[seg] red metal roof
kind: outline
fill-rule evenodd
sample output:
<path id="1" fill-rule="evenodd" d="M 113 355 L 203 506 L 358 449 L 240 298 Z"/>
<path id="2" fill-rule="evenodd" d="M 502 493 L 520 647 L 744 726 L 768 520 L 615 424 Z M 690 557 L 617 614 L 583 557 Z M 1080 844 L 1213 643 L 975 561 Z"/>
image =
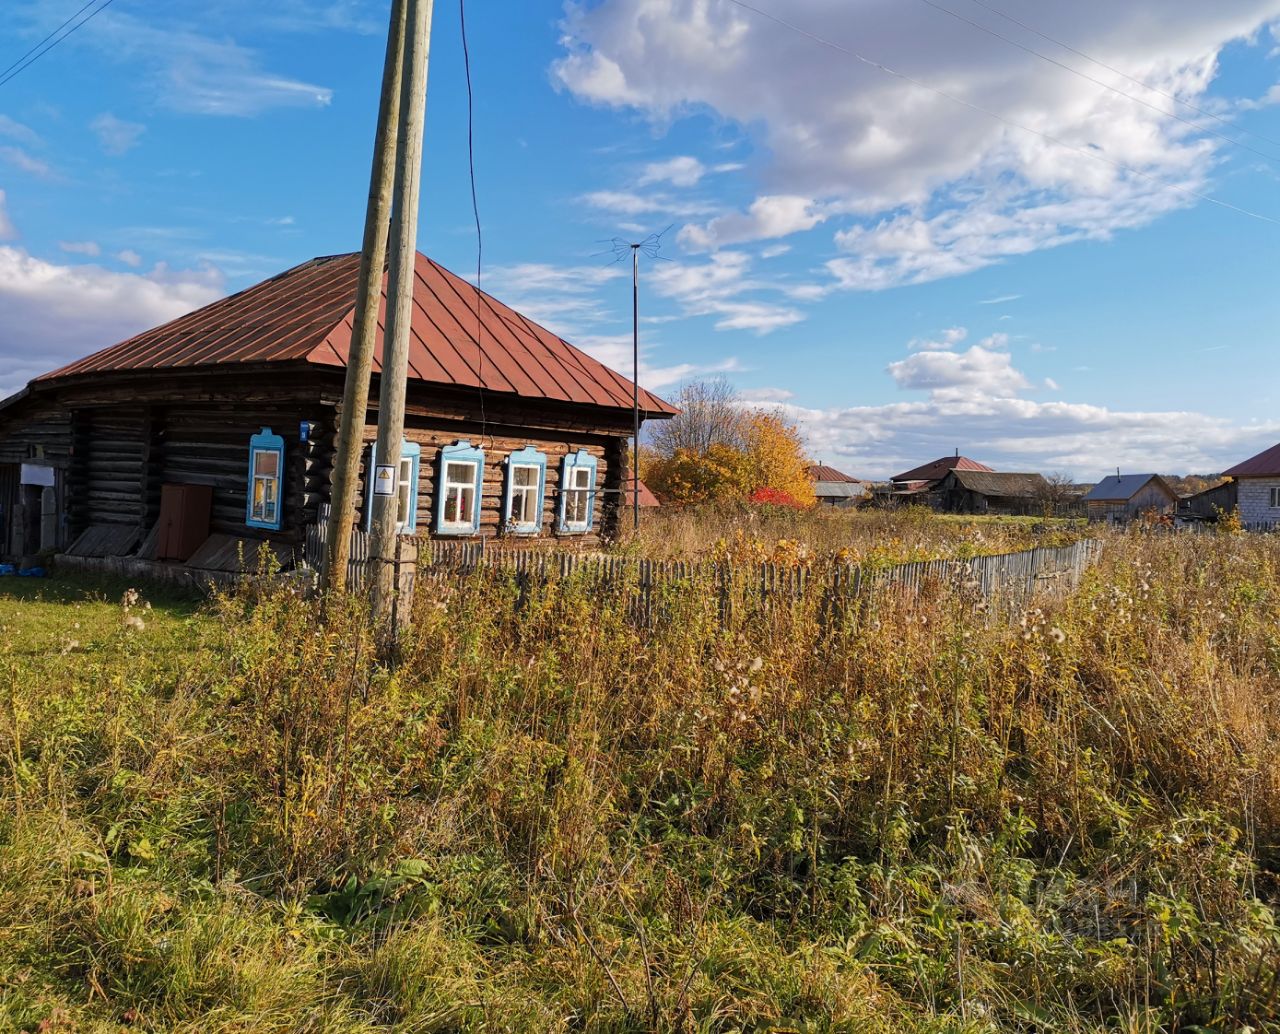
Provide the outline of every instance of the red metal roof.
<path id="1" fill-rule="evenodd" d="M 810 478 L 816 482 L 850 483 L 855 484 L 861 483 L 858 479 L 829 466 L 816 464 L 808 467 L 807 471 Z"/>
<path id="2" fill-rule="evenodd" d="M 314 259 L 259 284 L 40 377 L 40 381 L 90 373 L 296 361 L 343 367 L 349 356 L 360 255 L 356 253 Z M 629 410 L 632 406 L 632 382 L 425 256 L 417 255 L 409 360 L 409 379 L 531 397 Z M 640 389 L 640 408 L 649 416 L 669 416 L 678 411 L 653 393 Z M 386 313 L 386 282 L 384 278 L 374 370 L 379 372 Z"/>
<path id="3" fill-rule="evenodd" d="M 963 456 L 947 456 L 894 476 L 891 480 L 895 482 L 910 481 L 936 481 L 944 477 L 952 469 L 986 472 L 993 472 L 993 468 Z"/>
<path id="4" fill-rule="evenodd" d="M 644 481 L 640 479 L 638 491 L 639 507 L 644 508 L 652 508 L 661 506 L 660 502 Z M 632 504 L 632 496 L 631 492 L 632 482 L 628 477 L 624 482 L 623 493 L 624 506 L 629 508 Z"/>
<path id="5" fill-rule="evenodd" d="M 1273 477 L 1280 476 L 1280 443 L 1224 471 L 1224 476 L 1237 477 Z"/>

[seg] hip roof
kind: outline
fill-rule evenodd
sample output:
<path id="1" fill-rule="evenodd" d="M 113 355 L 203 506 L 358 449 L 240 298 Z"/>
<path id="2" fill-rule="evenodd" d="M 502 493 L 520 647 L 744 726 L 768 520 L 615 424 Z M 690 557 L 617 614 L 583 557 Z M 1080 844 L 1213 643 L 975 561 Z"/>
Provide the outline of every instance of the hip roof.
<path id="1" fill-rule="evenodd" d="M 37 378 L 41 382 L 93 373 L 231 366 L 248 363 L 301 362 L 333 367 L 344 367 L 350 354 L 360 255 L 355 253 L 313 259 L 268 280 Z M 410 380 L 475 388 L 525 397 L 631 410 L 632 382 L 556 335 L 419 253 L 416 259 L 408 375 Z M 678 411 L 659 397 L 640 388 L 638 405 L 647 417 L 668 417 Z M 384 276 L 373 370 L 380 373 L 387 298 Z"/>
<path id="2" fill-rule="evenodd" d="M 993 471 L 990 467 L 964 456 L 956 455 L 941 458 L 894 476 L 891 480 L 895 482 L 926 481 L 934 481 L 942 479 L 950 470 Z"/>

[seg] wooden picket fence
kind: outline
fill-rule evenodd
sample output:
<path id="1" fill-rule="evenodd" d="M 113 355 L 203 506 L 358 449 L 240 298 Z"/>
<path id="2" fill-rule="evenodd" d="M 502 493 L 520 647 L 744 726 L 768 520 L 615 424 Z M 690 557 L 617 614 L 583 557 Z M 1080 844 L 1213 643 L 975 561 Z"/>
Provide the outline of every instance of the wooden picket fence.
<path id="1" fill-rule="evenodd" d="M 523 582 L 578 578 L 603 586 L 628 585 L 638 614 L 653 616 L 655 599 L 667 586 L 696 583 L 718 596 L 723 610 L 750 598 L 765 604 L 806 599 L 816 590 L 824 600 L 848 600 L 883 591 L 913 594 L 938 585 L 950 585 L 982 598 L 1017 607 L 1039 594 L 1059 595 L 1075 587 L 1102 551 L 1100 540 L 1086 539 L 1064 547 L 1049 547 L 962 559 L 936 559 L 868 569 L 852 564 L 822 563 L 812 566 L 704 561 L 664 561 L 591 552 L 575 552 L 486 539 L 455 541 L 403 535 L 398 542 L 397 584 L 432 583 L 489 570 L 511 573 Z M 366 584 L 369 550 L 367 534 L 358 528 L 353 534 L 348 584 L 356 590 Z M 307 563 L 318 568 L 325 551 L 325 526 L 323 521 L 307 529 L 306 548 Z"/>

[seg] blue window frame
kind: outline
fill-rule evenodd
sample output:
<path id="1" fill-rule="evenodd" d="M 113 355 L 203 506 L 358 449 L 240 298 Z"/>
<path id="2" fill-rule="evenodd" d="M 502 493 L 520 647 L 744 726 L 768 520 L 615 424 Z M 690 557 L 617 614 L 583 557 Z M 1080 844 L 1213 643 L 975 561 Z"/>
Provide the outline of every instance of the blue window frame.
<path id="1" fill-rule="evenodd" d="M 502 513 L 504 530 L 517 534 L 535 534 L 542 530 L 547 456 L 529 445 L 510 454 L 506 460 L 506 471 Z"/>
<path id="2" fill-rule="evenodd" d="M 484 453 L 482 449 L 472 447 L 469 441 L 460 441 L 440 450 L 437 476 L 435 532 L 441 535 L 470 535 L 479 532 L 484 466 Z"/>
<path id="3" fill-rule="evenodd" d="M 597 468 L 597 459 L 587 451 L 581 449 L 564 457 L 561 463 L 557 530 L 564 534 L 582 533 L 590 530 L 593 524 Z"/>
<path id="4" fill-rule="evenodd" d="M 397 489 L 397 533 L 411 533 L 416 531 L 418 511 L 418 491 L 420 471 L 421 445 L 402 438 Z M 375 442 L 370 444 L 365 491 L 365 530 L 372 530 L 373 479 L 377 463 L 377 447 Z"/>
<path id="5" fill-rule="evenodd" d="M 282 437 L 273 433 L 271 427 L 265 427 L 250 438 L 246 514 L 245 522 L 247 526 L 278 531 L 282 523 L 282 493 L 285 458 L 285 443 Z"/>

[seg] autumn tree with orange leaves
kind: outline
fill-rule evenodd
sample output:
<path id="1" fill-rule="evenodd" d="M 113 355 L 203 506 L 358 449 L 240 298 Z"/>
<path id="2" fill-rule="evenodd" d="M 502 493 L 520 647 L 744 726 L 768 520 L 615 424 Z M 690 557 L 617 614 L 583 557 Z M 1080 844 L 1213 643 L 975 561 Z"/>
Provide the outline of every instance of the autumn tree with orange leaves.
<path id="1" fill-rule="evenodd" d="M 800 506 L 812 505 L 815 500 L 813 485 L 805 470 L 809 464 L 800 430 L 780 413 L 747 409 L 727 381 L 694 381 L 683 388 L 677 403 L 682 412 L 659 426 L 642 455 L 642 475 L 646 483 L 664 502 L 677 505 L 754 500 Z"/>

